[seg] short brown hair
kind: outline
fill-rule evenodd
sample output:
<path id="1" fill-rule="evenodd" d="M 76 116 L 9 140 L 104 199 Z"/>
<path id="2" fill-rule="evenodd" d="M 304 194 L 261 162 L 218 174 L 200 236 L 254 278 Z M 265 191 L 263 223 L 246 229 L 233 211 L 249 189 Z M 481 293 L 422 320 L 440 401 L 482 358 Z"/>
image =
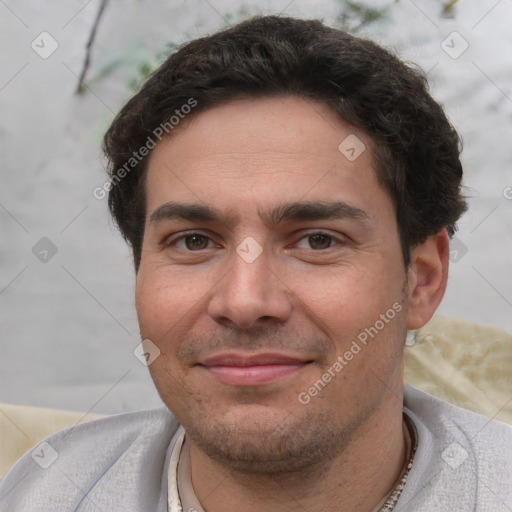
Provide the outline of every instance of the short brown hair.
<path id="1" fill-rule="evenodd" d="M 420 70 L 405 64 L 390 52 L 372 42 L 325 25 L 318 21 L 262 15 L 212 35 L 191 41 L 169 56 L 116 117 L 104 138 L 104 151 L 109 161 L 109 172 L 112 182 L 109 194 L 109 208 L 124 237 L 132 247 L 136 270 L 140 263 L 146 211 L 144 182 L 147 158 L 134 162 L 133 170 L 123 173 L 122 179 L 115 173 L 154 136 L 155 131 L 193 98 L 197 105 L 188 116 L 193 116 L 207 108 L 240 97 L 264 97 L 280 95 L 294 95 L 325 103 L 345 121 L 361 129 L 371 137 L 378 168 L 378 179 L 390 194 L 396 207 L 396 216 L 405 266 L 410 262 L 410 249 L 445 227 L 452 236 L 456 229 L 456 222 L 467 207 L 461 192 L 462 167 L 459 158 L 462 142 L 441 107 L 428 93 L 426 76 Z"/>

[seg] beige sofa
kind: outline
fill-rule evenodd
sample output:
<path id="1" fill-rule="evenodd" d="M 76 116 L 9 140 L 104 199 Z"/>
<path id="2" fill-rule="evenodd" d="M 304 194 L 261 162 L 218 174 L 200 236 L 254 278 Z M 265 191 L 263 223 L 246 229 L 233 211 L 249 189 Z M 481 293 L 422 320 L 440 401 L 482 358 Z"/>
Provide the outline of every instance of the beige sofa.
<path id="1" fill-rule="evenodd" d="M 417 332 L 413 341 L 406 349 L 406 361 L 405 382 L 410 385 L 454 404 L 505 422 L 512 423 L 512 335 L 492 327 L 449 318 L 437 317 Z M 98 415 L 27 406 L 0 404 L 0 479 L 19 457 L 46 436 L 60 429 L 97 418 Z"/>

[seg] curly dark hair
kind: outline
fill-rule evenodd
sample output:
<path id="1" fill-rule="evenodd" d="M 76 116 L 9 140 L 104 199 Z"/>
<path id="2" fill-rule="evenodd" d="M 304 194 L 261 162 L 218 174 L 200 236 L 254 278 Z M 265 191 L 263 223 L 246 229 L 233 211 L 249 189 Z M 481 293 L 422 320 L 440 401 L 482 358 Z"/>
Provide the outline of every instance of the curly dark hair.
<path id="1" fill-rule="evenodd" d="M 122 234 L 132 248 L 136 271 L 140 263 L 146 213 L 145 192 L 145 172 L 148 158 L 133 158 L 136 153 L 147 154 L 141 148 L 154 146 L 159 126 L 167 126 L 165 136 L 172 136 L 169 120 L 193 101 L 195 108 L 186 117 L 194 116 L 205 109 L 241 97 L 266 97 L 282 95 L 292 95 L 325 103 L 345 121 L 362 130 L 370 136 L 377 165 L 378 180 L 388 191 L 395 205 L 397 223 L 405 267 L 410 263 L 410 249 L 445 227 L 451 237 L 456 229 L 456 221 L 468 207 L 461 193 L 462 167 L 459 158 L 462 142 L 441 107 L 429 94 L 426 76 L 417 68 L 407 65 L 389 51 L 372 42 L 315 21 L 276 16 L 263 16 L 253 18 L 209 36 L 191 41 L 169 56 L 118 114 L 104 137 L 104 152 L 109 161 L 109 208 Z M 186 128 L 186 119 L 177 129 Z M 127 169 L 128 160 L 133 168 Z"/>

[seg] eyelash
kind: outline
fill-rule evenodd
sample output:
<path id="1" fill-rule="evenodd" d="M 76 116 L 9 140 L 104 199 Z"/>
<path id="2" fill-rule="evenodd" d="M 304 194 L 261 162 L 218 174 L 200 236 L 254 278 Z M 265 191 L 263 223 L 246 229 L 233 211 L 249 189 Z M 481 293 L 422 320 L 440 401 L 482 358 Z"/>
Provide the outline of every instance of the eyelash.
<path id="1" fill-rule="evenodd" d="M 188 232 L 186 233 L 181 235 L 173 239 L 164 241 L 165 247 L 170 247 L 174 245 L 181 240 L 185 240 L 187 238 L 195 236 L 199 236 L 207 239 L 210 241 L 212 241 L 211 237 L 199 232 Z M 187 249 L 179 249 L 181 250 L 189 252 L 200 252 L 198 251 L 194 251 Z"/>
<path id="2" fill-rule="evenodd" d="M 335 244 L 340 244 L 344 245 L 345 241 L 322 231 L 315 231 L 306 233 L 298 239 L 296 243 L 304 239 L 317 235 L 321 235 L 329 238 L 334 245 L 330 245 L 330 246 L 324 249 L 308 249 L 317 252 L 322 252 L 332 248 Z M 167 248 L 172 246 L 176 246 L 177 242 L 184 240 L 189 237 L 197 236 L 208 239 L 210 241 L 212 241 L 211 237 L 200 232 L 195 231 L 191 231 L 178 236 L 178 237 L 168 240 L 164 241 L 164 246 Z M 188 249 L 178 249 L 187 252 L 200 252 L 208 248 L 200 249 L 196 251 Z"/>

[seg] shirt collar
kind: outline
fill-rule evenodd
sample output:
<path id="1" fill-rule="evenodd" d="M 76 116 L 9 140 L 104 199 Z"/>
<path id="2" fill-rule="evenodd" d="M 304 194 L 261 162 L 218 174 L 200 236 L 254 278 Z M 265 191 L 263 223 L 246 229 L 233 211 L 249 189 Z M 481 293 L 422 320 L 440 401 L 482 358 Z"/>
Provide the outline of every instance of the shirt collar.
<path id="1" fill-rule="evenodd" d="M 169 465 L 168 474 L 168 512 L 182 512 L 183 510 L 178 489 L 178 464 L 180 457 L 181 451 L 185 437 L 185 431 L 181 425 L 176 435 L 176 440 L 172 449 Z"/>

